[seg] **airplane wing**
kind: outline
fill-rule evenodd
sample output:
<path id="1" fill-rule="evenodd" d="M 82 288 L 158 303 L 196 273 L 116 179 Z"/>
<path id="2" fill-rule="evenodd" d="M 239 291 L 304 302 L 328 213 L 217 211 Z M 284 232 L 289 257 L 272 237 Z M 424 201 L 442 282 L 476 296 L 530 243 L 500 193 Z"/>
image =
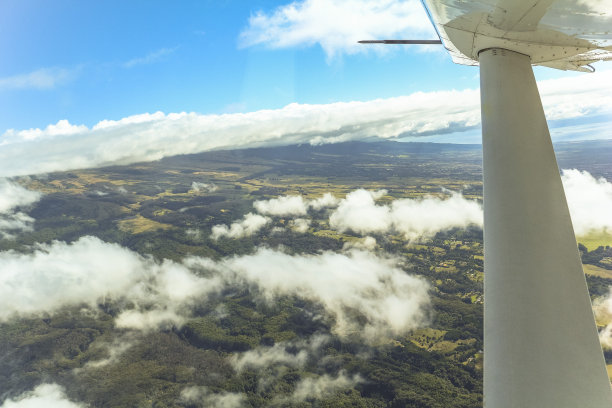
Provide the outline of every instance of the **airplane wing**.
<path id="1" fill-rule="evenodd" d="M 478 65 L 478 51 L 490 48 L 503 48 L 530 56 L 534 65 L 541 65 L 564 70 L 591 71 L 590 63 L 605 60 L 612 60 L 612 2 L 592 0 L 423 0 L 426 7 L 444 45 L 451 55 L 455 63 L 466 65 Z"/>

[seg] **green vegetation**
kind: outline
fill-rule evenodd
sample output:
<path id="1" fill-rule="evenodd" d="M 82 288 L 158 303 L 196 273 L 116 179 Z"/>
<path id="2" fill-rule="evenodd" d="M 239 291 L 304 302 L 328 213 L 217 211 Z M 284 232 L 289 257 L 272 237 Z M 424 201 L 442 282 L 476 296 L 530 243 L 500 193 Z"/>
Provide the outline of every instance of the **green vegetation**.
<path id="1" fill-rule="evenodd" d="M 69 398 L 98 407 L 157 407 L 200 406 L 180 396 L 187 387 L 205 387 L 210 396 L 226 392 L 244 395 L 244 406 L 347 407 L 482 407 L 483 289 L 482 231 L 475 228 L 445 231 L 424 242 L 409 244 L 397 236 L 374 235 L 380 250 L 404 260 L 404 271 L 424 278 L 432 285 L 429 326 L 371 345 L 350 336 L 340 337 L 332 331 L 333 318 L 321 319 L 321 305 L 295 296 L 283 296 L 273 303 L 261 301 L 256 291 L 242 287 L 202 301 L 184 324 L 157 331 L 135 332 L 116 328 L 113 321 L 127 301 L 102 301 L 94 311 L 81 306 L 67 308 L 48 316 L 15 318 L 0 324 L 0 400 L 16 396 L 45 381 L 63 385 Z M 474 147 L 387 143 L 351 143 L 317 147 L 290 147 L 209 153 L 171 158 L 152 163 L 55 174 L 21 181 L 46 194 L 28 213 L 36 219 L 35 230 L 22 232 L 12 240 L 0 240 L 0 250 L 31 251 L 31 244 L 57 240 L 72 242 L 87 234 L 121 245 L 148 257 L 180 261 L 190 256 L 218 259 L 251 253 L 258 247 L 282 248 L 290 254 L 315 254 L 324 251 L 340 251 L 345 244 L 360 241 L 355 234 L 331 231 L 324 211 L 315 214 L 307 233 L 298 233 L 287 228 L 273 232 L 274 228 L 286 226 L 288 220 L 278 216 L 254 236 L 214 240 L 210 237 L 213 225 L 233 223 L 252 210 L 253 201 L 298 193 L 311 200 L 329 191 L 339 197 L 357 188 L 386 189 L 390 197 L 407 198 L 440 193 L 441 187 L 464 192 L 468 197 L 481 197 L 480 151 Z M 591 294 L 601 296 L 612 283 L 612 249 L 581 247 Z M 237 368 L 231 363 L 245 352 L 277 346 L 301 363 L 271 363 L 263 367 Z M 298 401 L 289 398 L 301 382 L 348 377 L 350 385 Z M 299 360 L 306 343 L 318 335 L 326 339 L 322 345 Z M 194 191 L 193 181 L 215 187 Z"/>

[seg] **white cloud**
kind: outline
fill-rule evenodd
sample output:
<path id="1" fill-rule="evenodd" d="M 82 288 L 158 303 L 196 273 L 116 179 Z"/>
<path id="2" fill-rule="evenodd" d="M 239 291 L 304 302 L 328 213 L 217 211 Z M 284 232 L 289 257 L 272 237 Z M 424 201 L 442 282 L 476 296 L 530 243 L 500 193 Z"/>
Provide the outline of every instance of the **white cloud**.
<path id="1" fill-rule="evenodd" d="M 36 139 L 47 138 L 51 139 L 56 136 L 68 136 L 83 133 L 89 129 L 83 125 L 72 125 L 66 120 L 60 120 L 55 124 L 50 124 L 45 129 L 33 128 L 19 131 L 12 129 L 7 130 L 2 137 L 4 139 L 0 142 L 0 146 L 3 144 L 7 144 L 12 142 L 27 141 L 32 141 Z"/>
<path id="2" fill-rule="evenodd" d="M 308 209 L 307 204 L 304 200 L 301 195 L 290 195 L 288 196 L 282 196 L 277 198 L 266 200 L 255 201 L 253 205 L 260 214 L 279 216 L 296 215 L 305 215 Z"/>
<path id="3" fill-rule="evenodd" d="M 359 375 L 355 375 L 350 378 L 343 370 L 335 377 L 326 374 L 316 378 L 306 378 L 299 381 L 290 399 L 297 402 L 323 398 L 332 395 L 341 390 L 351 388 L 364 380 Z"/>
<path id="4" fill-rule="evenodd" d="M 587 235 L 590 232 L 599 232 L 608 231 L 612 232 L 612 184 L 604 178 L 597 179 L 586 171 L 581 171 L 574 169 L 562 170 L 562 179 L 569 208 L 571 215 L 575 233 L 579 236 Z"/>
<path id="5" fill-rule="evenodd" d="M 4 214 L 14 212 L 17 207 L 26 206 L 30 205 L 38 201 L 42 195 L 41 193 L 27 189 L 15 182 L 5 179 L 0 179 L 0 214 Z"/>
<path id="6" fill-rule="evenodd" d="M 464 228 L 470 225 L 482 226 L 482 207 L 475 201 L 467 200 L 459 193 L 453 193 L 447 198 L 428 197 L 417 199 L 396 199 L 389 205 L 377 205 L 375 201 L 387 192 L 383 190 L 373 192 L 361 189 L 349 193 L 340 203 L 338 207 L 330 216 L 330 226 L 342 232 L 350 230 L 361 234 L 390 232 L 394 231 L 400 233 L 408 240 L 415 240 L 432 237 L 435 233 L 457 227 Z"/>
<path id="7" fill-rule="evenodd" d="M 302 218 L 297 218 L 299 219 L 290 220 L 289 225 L 294 231 L 301 233 L 306 233 L 308 230 L 310 226 L 311 220 Z"/>
<path id="8" fill-rule="evenodd" d="M 259 348 L 234 355 L 230 360 L 235 369 L 239 372 L 248 367 L 257 369 L 264 368 L 277 364 L 289 366 L 300 367 L 304 365 L 308 357 L 307 350 L 300 350 L 297 354 L 287 352 L 285 344 L 278 343 L 273 346 L 265 348 Z"/>
<path id="9" fill-rule="evenodd" d="M 186 322 L 186 317 L 173 310 L 155 308 L 150 310 L 127 310 L 120 313 L 115 320 L 115 327 L 122 329 L 132 329 L 144 331 L 153 331 L 159 329 L 169 329 L 182 326 Z"/>
<path id="10" fill-rule="evenodd" d="M 132 333 L 123 333 L 116 338 L 111 342 L 104 342 L 100 345 L 95 342 L 89 346 L 91 350 L 95 348 L 100 349 L 104 349 L 109 356 L 100 360 L 88 361 L 83 367 L 83 369 L 95 369 L 113 364 L 119 361 L 120 357 L 126 353 L 131 348 L 135 345 L 136 341 Z M 75 369 L 77 373 L 80 369 Z"/>
<path id="11" fill-rule="evenodd" d="M 42 68 L 29 73 L 0 78 L 0 91 L 4 90 L 19 89 L 32 89 L 45 90 L 52 89 L 69 81 L 74 77 L 75 71 L 62 68 Z"/>
<path id="12" fill-rule="evenodd" d="M 239 408 L 245 406 L 246 400 L 245 394 L 227 392 L 213 393 L 206 387 L 202 386 L 192 386 L 186 388 L 181 391 L 181 402 L 187 404 L 190 406 L 207 407 L 224 408 Z"/>
<path id="13" fill-rule="evenodd" d="M 237 238 L 253 235 L 269 223 L 271 222 L 271 219 L 257 214 L 249 213 L 244 216 L 242 220 L 231 224 L 230 227 L 221 224 L 213 226 L 211 236 L 213 240 L 217 240 L 222 237 Z"/>
<path id="14" fill-rule="evenodd" d="M 224 288 L 240 286 L 251 288 L 262 299 L 272 301 L 280 296 L 295 296 L 319 303 L 324 307 L 326 317 L 334 317 L 334 331 L 341 336 L 354 335 L 375 343 L 385 336 L 400 335 L 425 323 L 429 304 L 428 285 L 423 279 L 411 276 L 396 266 L 397 260 L 379 257 L 371 253 L 354 250 L 346 253 L 327 252 L 316 255 L 292 255 L 269 249 L 260 249 L 252 255 L 231 258 L 216 262 L 206 258 L 189 258 L 180 264 L 167 260 L 159 263 L 117 245 L 106 243 L 94 237 L 84 237 L 71 244 L 60 242 L 33 247 L 32 253 L 0 252 L 0 322 L 19 316 L 53 313 L 63 307 L 83 304 L 95 309 L 100 301 L 115 300 L 122 304 L 130 304 L 129 309 L 122 310 L 115 321 L 116 327 L 146 331 L 180 325 L 190 317 L 193 307 L 213 293 L 220 293 Z"/>
<path id="15" fill-rule="evenodd" d="M 53 311 L 63 306 L 84 303 L 95 306 L 97 301 L 105 296 L 127 293 L 144 275 L 143 260 L 134 253 L 115 244 L 108 244 L 92 237 L 84 237 L 71 244 L 60 242 L 37 245 L 29 255 L 10 251 L 0 253 L 0 322 L 16 315 L 35 314 Z"/>
<path id="16" fill-rule="evenodd" d="M 239 372 L 247 368 L 263 369 L 276 365 L 281 365 L 293 367 L 303 367 L 306 363 L 309 357 L 318 353 L 322 346 L 328 343 L 330 339 L 330 336 L 318 334 L 311 337 L 307 340 L 301 340 L 289 342 L 281 342 L 269 347 L 261 347 L 241 353 L 238 353 L 231 356 L 230 361 L 233 367 Z M 292 352 L 287 351 L 290 348 Z"/>
<path id="17" fill-rule="evenodd" d="M 60 386 L 56 384 L 42 384 L 37 386 L 34 390 L 24 393 L 15 399 L 8 399 L 4 401 L 0 408 L 38 408 L 42 407 L 49 408 L 77 408 L 84 407 L 84 404 L 74 402 L 68 399 L 65 394 L 64 389 Z"/>
<path id="18" fill-rule="evenodd" d="M 129 60 L 122 65 L 126 68 L 131 68 L 138 65 L 144 65 L 153 63 L 159 61 L 164 57 L 176 51 L 177 47 L 172 48 L 162 48 L 158 50 L 152 52 L 143 57 L 139 57 Z"/>
<path id="19" fill-rule="evenodd" d="M 330 193 L 325 193 L 324 195 L 316 199 L 310 200 L 308 203 L 309 207 L 315 210 L 320 210 L 325 208 L 329 208 L 336 207 L 340 200 L 338 199 Z"/>
<path id="20" fill-rule="evenodd" d="M 385 336 L 400 335 L 424 324 L 427 319 L 429 285 L 422 279 L 409 275 L 396 266 L 397 260 L 379 257 L 369 252 L 354 250 L 343 254 L 327 252 L 317 255 L 291 255 L 268 249 L 260 249 L 254 254 L 225 260 L 209 267 L 214 268 L 223 277 L 233 276 L 237 283 L 241 282 L 259 291 L 264 298 L 271 302 L 279 296 L 290 295 L 312 300 L 323 305 L 327 314 L 334 317 L 334 332 L 341 336 L 356 336 L 375 343 Z"/>
<path id="21" fill-rule="evenodd" d="M 340 203 L 338 207 L 330 216 L 330 226 L 342 232 L 350 230 L 360 233 L 381 233 L 390 229 L 392 225 L 392 221 L 390 215 L 390 208 L 385 205 L 376 205 L 375 200 L 386 193 L 385 189 L 375 192 L 360 189 L 349 193 Z"/>
<path id="22" fill-rule="evenodd" d="M 441 231 L 447 230 L 451 228 L 465 228 L 471 225 L 482 227 L 483 221 L 482 208 L 478 202 L 466 199 L 459 193 L 453 192 L 449 198 L 426 197 L 418 200 L 405 199 L 395 200 L 391 206 L 391 215 L 394 228 L 409 240 L 416 240 L 422 237 L 430 237 Z"/>
<path id="23" fill-rule="evenodd" d="M 213 183 L 207 183 L 197 182 L 193 181 L 192 184 L 191 189 L 196 192 L 213 192 L 217 190 L 219 188 Z"/>
<path id="24" fill-rule="evenodd" d="M 612 349 L 612 287 L 607 297 L 596 299 L 593 303 L 593 308 L 597 323 L 605 325 L 603 329 L 599 333 L 600 343 L 604 349 Z"/>
<path id="25" fill-rule="evenodd" d="M 369 46 L 357 44 L 358 40 L 381 39 L 435 39 L 437 36 L 422 5 L 417 1 L 377 0 L 302 0 L 278 7 L 270 13 L 259 12 L 250 17 L 248 27 L 240 34 L 240 41 L 243 46 L 251 46 L 261 44 L 274 48 L 284 48 L 319 44 L 330 58 L 343 54 L 353 54 L 370 50 Z M 379 52 L 384 48 L 376 48 Z"/>
<path id="26" fill-rule="evenodd" d="M 19 211 L 19 207 L 27 207 L 38 201 L 42 195 L 38 192 L 29 190 L 16 183 L 9 180 L 0 178 L 0 239 L 5 238 L 12 238 L 15 232 L 32 230 L 34 219 L 23 212 Z"/>
<path id="27" fill-rule="evenodd" d="M 219 115 L 203 115 L 195 113 L 148 113 L 127 117 L 116 121 L 104 120 L 91 128 L 62 122 L 45 129 L 8 130 L 0 138 L 0 176 L 24 175 L 83 168 L 157 160 L 169 156 L 221 149 L 298 144 L 302 143 L 319 144 L 376 138 L 391 139 L 407 136 L 423 136 L 464 131 L 480 125 L 479 91 L 471 89 L 460 91 L 419 92 L 400 97 L 362 102 L 341 102 L 322 105 L 291 104 L 281 109 Z M 612 113 L 612 98 L 606 90 L 612 88 L 612 70 L 574 78 L 570 77 L 541 82 L 543 100 L 549 119 L 562 118 L 567 119 Z M 60 126 L 67 129 L 58 134 Z"/>

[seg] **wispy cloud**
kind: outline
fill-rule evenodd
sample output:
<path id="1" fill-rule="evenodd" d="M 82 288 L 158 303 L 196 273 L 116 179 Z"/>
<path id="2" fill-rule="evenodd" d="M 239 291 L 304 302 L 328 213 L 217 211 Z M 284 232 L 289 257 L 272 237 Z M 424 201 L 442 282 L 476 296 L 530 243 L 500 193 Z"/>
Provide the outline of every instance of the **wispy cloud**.
<path id="1" fill-rule="evenodd" d="M 7 77 L 0 78 L 0 91 L 5 90 L 20 90 L 25 89 L 48 90 L 53 89 L 74 79 L 78 70 L 79 69 L 69 69 L 53 67 L 49 68 L 42 68 L 28 73 L 15 75 Z"/>
<path id="2" fill-rule="evenodd" d="M 377 138 L 389 139 L 447 134 L 478 128 L 480 121 L 479 90 L 468 89 L 461 91 L 418 92 L 406 96 L 362 102 L 343 102 L 319 105 L 291 104 L 281 109 L 236 114 L 208 115 L 193 113 L 148 113 L 131 116 L 118 120 L 103 120 L 91 128 L 62 123 L 67 130 L 64 134 L 55 134 L 61 121 L 54 128 L 21 130 L 10 129 L 0 136 L 0 176 L 22 175 L 100 166 L 119 163 L 123 164 L 156 160 L 172 155 L 196 153 L 209 150 L 297 144 L 301 143 L 320 144 Z M 590 75 L 541 82 L 543 100 L 549 119 L 585 118 L 612 114 L 612 97 L 608 91 L 612 86 L 612 71 L 604 71 Z"/>
<path id="3" fill-rule="evenodd" d="M 240 44 L 245 47 L 261 44 L 273 48 L 284 48 L 319 44 L 330 58 L 343 54 L 352 54 L 373 49 L 357 44 L 358 40 L 400 38 L 438 38 L 422 6 L 419 1 L 377 0 L 302 0 L 278 7 L 270 12 L 260 11 L 250 17 L 248 25 L 240 34 Z"/>
<path id="4" fill-rule="evenodd" d="M 171 48 L 162 48 L 152 52 L 143 57 L 139 57 L 129 60 L 122 65 L 126 68 L 131 68 L 138 65 L 144 65 L 153 63 L 157 62 L 161 60 L 168 55 L 176 51 L 179 47 L 175 47 Z"/>
<path id="5" fill-rule="evenodd" d="M 0 178 L 0 239 L 11 238 L 13 233 L 20 231 L 26 231 L 31 230 L 35 220 L 22 211 L 23 207 L 27 207 L 38 201 L 42 195 L 38 192 L 29 190 L 12 181 Z"/>
<path id="6" fill-rule="evenodd" d="M 180 398 L 181 401 L 191 407 L 199 407 L 234 408 L 238 408 L 246 406 L 246 395 L 241 393 L 224 392 L 214 393 L 204 386 L 193 386 L 185 388 L 181 391 Z"/>

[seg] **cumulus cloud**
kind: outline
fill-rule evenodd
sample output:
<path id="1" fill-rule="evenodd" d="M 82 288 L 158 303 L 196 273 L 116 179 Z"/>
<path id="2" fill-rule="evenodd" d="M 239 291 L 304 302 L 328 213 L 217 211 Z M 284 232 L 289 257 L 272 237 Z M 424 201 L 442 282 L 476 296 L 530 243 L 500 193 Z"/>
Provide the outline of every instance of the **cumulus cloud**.
<path id="1" fill-rule="evenodd" d="M 377 0 L 302 0 L 278 7 L 269 13 L 260 11 L 250 17 L 248 25 L 240 35 L 240 43 L 246 47 L 261 44 L 274 48 L 285 48 L 298 46 L 319 44 L 330 59 L 341 54 L 352 54 L 368 51 L 368 47 L 358 44 L 358 40 L 400 38 L 419 38 L 432 39 L 437 37 L 424 9 L 418 1 Z"/>
<path id="2" fill-rule="evenodd" d="M 256 201 L 252 204 L 260 214 L 279 216 L 294 215 L 304 215 L 307 213 L 308 207 L 302 196 L 298 195 L 289 195 L 267 200 Z"/>
<path id="3" fill-rule="evenodd" d="M 379 257 L 370 252 L 354 250 L 344 254 L 327 252 L 317 255 L 291 255 L 269 249 L 259 249 L 255 254 L 228 259 L 210 266 L 222 276 L 234 276 L 236 280 L 259 291 L 265 300 L 272 302 L 279 296 L 290 295 L 312 300 L 324 306 L 326 313 L 334 318 L 334 332 L 341 336 L 360 336 L 367 341 L 375 342 L 386 336 L 400 335 L 424 324 L 427 320 L 429 300 L 429 285 L 420 278 L 409 275 L 397 266 L 397 260 Z"/>
<path id="4" fill-rule="evenodd" d="M 306 215 L 309 209 L 320 210 L 326 208 L 334 207 L 338 205 L 339 200 L 330 193 L 326 193 L 318 198 L 310 200 L 306 200 L 300 195 L 289 195 L 267 200 L 261 200 L 255 201 L 253 205 L 260 214 L 276 216 L 301 216 Z"/>
<path id="5" fill-rule="evenodd" d="M 25 392 L 15 399 L 8 399 L 4 401 L 0 408 L 37 408 L 41 407 L 50 408 L 80 408 L 86 406 L 83 404 L 74 402 L 68 399 L 62 387 L 56 384 L 41 384 L 31 391 Z"/>
<path id="6" fill-rule="evenodd" d="M 220 224 L 212 227 L 212 232 L 211 236 L 213 240 L 217 240 L 222 237 L 234 238 L 238 238 L 255 234 L 266 225 L 271 222 L 271 219 L 257 214 L 247 213 L 241 221 L 235 222 L 229 226 Z"/>
<path id="7" fill-rule="evenodd" d="M 453 192 L 448 198 L 426 197 L 418 200 L 404 199 L 396 200 L 392 203 L 390 212 L 394 228 L 409 240 L 416 240 L 422 237 L 430 237 L 441 231 L 447 230 L 451 228 L 465 228 L 471 225 L 482 227 L 483 221 L 482 207 L 477 201 L 465 199 L 460 193 Z"/>
<path id="8" fill-rule="evenodd" d="M 387 231 L 391 228 L 392 222 L 390 215 L 390 207 L 383 205 L 376 205 L 375 200 L 386 194 L 386 190 L 381 190 L 374 192 L 361 189 L 349 193 L 339 204 L 338 208 L 330 215 L 330 226 L 342 232 L 350 230 L 360 233 L 379 233 Z"/>
<path id="9" fill-rule="evenodd" d="M 93 237 L 84 237 L 71 244 L 60 242 L 37 245 L 31 254 L 26 254 L 9 251 L 0 253 L 0 321 L 16 315 L 41 313 L 54 310 L 63 306 L 84 303 L 94 306 L 98 300 L 108 295 L 127 293 L 143 276 L 143 260 L 132 252 L 117 245 L 105 243 Z"/>
<path id="10" fill-rule="evenodd" d="M 324 195 L 316 199 L 310 200 L 308 203 L 309 207 L 315 210 L 320 210 L 326 208 L 332 208 L 337 206 L 340 200 L 330 193 L 325 193 Z"/>
<path id="11" fill-rule="evenodd" d="M 395 232 L 401 233 L 407 240 L 416 240 L 433 236 L 437 232 L 456 227 L 466 227 L 470 225 L 482 226 L 482 208 L 476 201 L 467 200 L 460 193 L 452 193 L 448 198 L 428 197 L 417 199 L 396 199 L 389 205 L 378 205 L 375 201 L 386 193 L 385 189 L 374 192 L 361 189 L 349 193 L 340 203 L 338 207 L 330 216 L 330 226 L 342 232 L 350 230 L 362 234 L 372 233 Z"/>
<path id="12" fill-rule="evenodd" d="M 190 406 L 205 407 L 228 408 L 239 408 L 245 406 L 246 402 L 246 398 L 245 394 L 227 392 L 215 393 L 211 392 L 207 387 L 201 386 L 192 386 L 182 389 L 180 398 L 181 402 Z"/>
<path id="13" fill-rule="evenodd" d="M 73 243 L 57 242 L 35 246 L 29 255 L 12 251 L 0 252 L 0 322 L 16 316 L 51 313 L 63 307 L 84 304 L 95 309 L 99 301 L 129 299 L 135 308 L 122 311 L 117 317 L 115 323 L 118 327 L 145 330 L 150 330 L 175 325 L 180 326 L 189 314 L 190 306 L 197 298 L 219 289 L 221 282 L 215 277 L 204 279 L 194 274 L 184 265 L 167 260 L 160 264 L 118 245 L 106 243 L 94 237 L 83 237 Z"/>
<path id="14" fill-rule="evenodd" d="M 0 138 L 0 176 L 24 175 L 83 168 L 157 160 L 169 156 L 221 149 L 298 144 L 302 143 L 319 144 L 376 138 L 387 139 L 409 136 L 424 136 L 465 131 L 477 127 L 480 123 L 479 90 L 468 89 L 460 91 L 417 92 L 406 96 L 362 102 L 341 102 L 322 105 L 291 104 L 281 109 L 219 115 L 205 115 L 194 113 L 148 113 L 131 116 L 118 120 L 103 120 L 91 128 L 63 123 L 68 132 L 52 135 L 58 129 L 7 130 Z M 612 87 L 612 70 L 588 75 L 550 80 L 541 82 L 543 102 L 549 119 L 585 118 L 590 115 L 604 115 L 612 112 L 612 97 L 606 90 Z"/>
<path id="15" fill-rule="evenodd" d="M 219 188 L 213 183 L 207 183 L 197 182 L 193 181 L 192 184 L 191 189 L 196 192 L 213 192 L 217 190 Z"/>
<path id="16" fill-rule="evenodd" d="M 341 390 L 351 388 L 364 380 L 359 375 L 349 376 L 342 370 L 337 376 L 324 375 L 316 378 L 306 378 L 297 383 L 296 387 L 290 398 L 291 400 L 298 402 L 323 398 L 332 395 Z"/>
<path id="17" fill-rule="evenodd" d="M 597 179 L 586 171 L 581 171 L 574 169 L 562 170 L 562 179 L 569 208 L 571 215 L 574 228 L 576 235 L 586 235 L 591 232 L 597 232 L 612 231 L 612 184 L 604 178 Z"/>
<path id="18" fill-rule="evenodd" d="M 310 226 L 311 221 L 308 219 L 300 218 L 289 221 L 289 226 L 295 231 L 301 233 L 306 233 L 308 230 Z"/>

